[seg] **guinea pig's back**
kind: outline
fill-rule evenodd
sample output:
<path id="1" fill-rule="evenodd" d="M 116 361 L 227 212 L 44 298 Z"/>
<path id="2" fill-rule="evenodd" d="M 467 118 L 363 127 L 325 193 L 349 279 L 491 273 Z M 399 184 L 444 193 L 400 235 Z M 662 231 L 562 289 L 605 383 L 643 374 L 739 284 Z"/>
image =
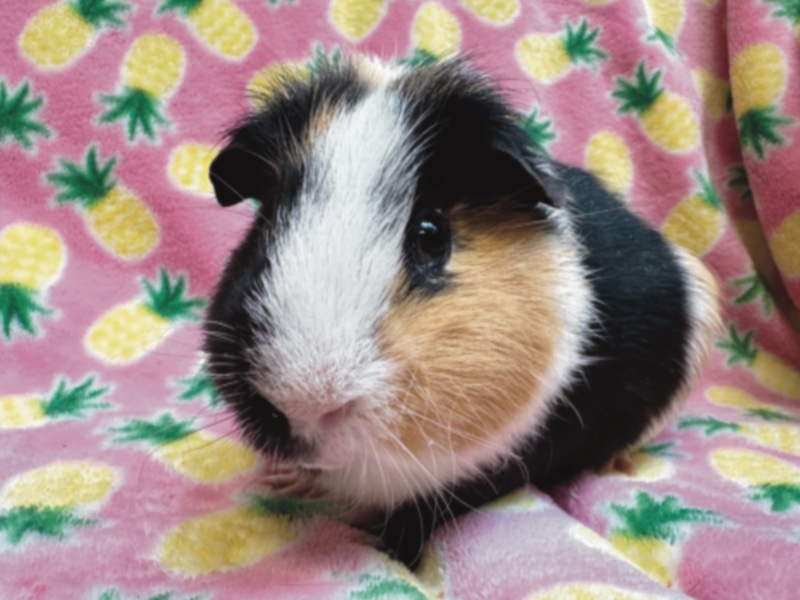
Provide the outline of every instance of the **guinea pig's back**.
<path id="1" fill-rule="evenodd" d="M 583 259 L 594 295 L 597 318 L 586 353 L 588 363 L 558 403 L 526 454 L 534 481 L 562 480 L 585 468 L 603 468 L 613 457 L 657 432 L 680 405 L 706 359 L 717 323 L 715 282 L 699 261 L 673 246 L 602 187 L 593 176 L 577 168 L 566 168 L 562 174 L 571 192 L 570 210 L 575 231 L 586 252 Z"/>

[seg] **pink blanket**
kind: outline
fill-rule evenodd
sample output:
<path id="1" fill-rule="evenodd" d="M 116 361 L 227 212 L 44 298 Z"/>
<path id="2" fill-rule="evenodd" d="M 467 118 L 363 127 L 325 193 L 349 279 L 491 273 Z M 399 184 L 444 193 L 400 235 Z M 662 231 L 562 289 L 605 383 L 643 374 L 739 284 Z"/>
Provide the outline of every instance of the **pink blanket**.
<path id="1" fill-rule="evenodd" d="M 800 160 L 800 9 L 796 0 L 560 0 L 546 3 L 520 0 L 150 0 L 4 0 L 0 6 L 0 599 L 51 599 L 446 598 L 796 598 L 800 589 Z M 247 86 L 268 85 L 279 69 L 299 69 L 351 49 L 419 62 L 465 51 L 506 86 L 532 138 L 557 159 L 587 167 L 670 238 L 704 258 L 722 284 L 726 324 L 711 363 L 680 417 L 635 457 L 636 474 L 589 475 L 549 496 L 523 489 L 438 531 L 414 575 L 370 547 L 364 535 L 328 517 L 324 504 L 276 499 L 259 485 L 260 459 L 238 442 L 232 423 L 203 373 L 198 318 L 224 259 L 248 223 L 251 208 L 218 209 L 205 172 L 225 129 L 248 105 Z"/>

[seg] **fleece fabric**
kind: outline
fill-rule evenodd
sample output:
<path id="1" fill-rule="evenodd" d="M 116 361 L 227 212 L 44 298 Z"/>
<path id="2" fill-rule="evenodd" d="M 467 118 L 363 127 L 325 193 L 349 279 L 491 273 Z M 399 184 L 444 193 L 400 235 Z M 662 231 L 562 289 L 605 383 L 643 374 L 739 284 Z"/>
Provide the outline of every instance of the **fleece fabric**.
<path id="1" fill-rule="evenodd" d="M 800 8 L 795 0 L 435 0 L 3 0 L 0 4 L 0 599 L 126 599 L 405 598 L 790 599 L 800 590 L 800 159 Z M 590 474 L 547 495 L 527 488 L 461 518 L 436 533 L 416 574 L 371 547 L 364 535 L 329 516 L 315 503 L 277 499 L 258 483 L 263 460 L 245 447 L 203 370 L 198 320 L 221 267 L 252 217 L 251 205 L 220 209 L 213 199 L 206 171 L 227 127 L 251 106 L 247 89 L 270 87 L 280 72 L 297 75 L 354 50 L 414 64 L 464 52 L 502 84 L 534 142 L 557 159 L 587 168 L 666 236 L 702 258 L 720 280 L 726 323 L 704 375 L 679 416 L 633 457 L 634 473 Z"/>

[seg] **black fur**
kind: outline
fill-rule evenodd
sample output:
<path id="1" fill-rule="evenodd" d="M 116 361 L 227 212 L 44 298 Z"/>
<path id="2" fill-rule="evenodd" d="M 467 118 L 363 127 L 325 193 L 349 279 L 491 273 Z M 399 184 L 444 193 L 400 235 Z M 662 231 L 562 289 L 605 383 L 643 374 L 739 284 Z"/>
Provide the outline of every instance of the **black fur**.
<path id="1" fill-rule="evenodd" d="M 538 437 L 527 440 L 516 452 L 523 462 L 509 462 L 483 477 L 461 482 L 437 496 L 406 503 L 391 514 L 379 532 L 387 550 L 412 567 L 418 560 L 423 544 L 438 524 L 530 482 L 544 486 L 564 481 L 584 470 L 602 466 L 620 451 L 635 441 L 669 404 L 686 371 L 688 324 L 685 282 L 674 256 L 660 235 L 634 216 L 583 170 L 558 166 L 539 155 L 517 123 L 517 118 L 485 78 L 458 62 L 419 68 L 393 85 L 406 102 L 408 120 L 423 152 L 409 232 L 421 211 L 436 210 L 446 214 L 456 204 L 477 208 L 502 200 L 519 211 L 520 219 L 536 219 L 548 226 L 546 205 L 570 212 L 580 240 L 587 250 L 585 260 L 601 320 L 588 353 L 594 360 L 576 381 L 565 401 L 554 408 Z M 247 438 L 259 450 L 297 459 L 309 449 L 293 437 L 287 418 L 250 388 L 244 376 L 248 369 L 246 351 L 253 342 L 253 330 L 270 328 L 269 318 L 256 324 L 244 308 L 245 297 L 256 292 L 262 275 L 269 269 L 268 248 L 276 211 L 288 216 L 307 170 L 299 144 L 316 110 L 323 106 L 352 104 L 368 90 L 353 68 L 346 64 L 315 74 L 309 82 L 295 82 L 265 104 L 265 109 L 244 120 L 231 134 L 231 143 L 212 164 L 211 175 L 220 204 L 228 205 L 250 196 L 263 202 L 249 235 L 231 257 L 207 313 L 205 349 L 211 357 L 210 371 L 236 415 Z M 424 294 L 445 293 L 449 286 L 446 267 L 434 276 L 416 273 L 408 259 L 410 288 Z M 410 241 L 405 252 L 414 251 Z"/>
<path id="2" fill-rule="evenodd" d="M 351 64 L 345 62 L 317 72 L 309 81 L 287 79 L 282 85 L 260 99 L 262 109 L 248 116 L 229 132 L 229 142 L 212 163 L 209 174 L 219 203 L 225 207 L 249 198 L 257 199 L 268 206 L 279 199 L 286 203 L 295 197 L 305 174 L 303 163 L 296 159 L 303 154 L 302 143 L 313 117 L 321 111 L 330 107 L 348 107 L 363 97 L 368 89 Z"/>

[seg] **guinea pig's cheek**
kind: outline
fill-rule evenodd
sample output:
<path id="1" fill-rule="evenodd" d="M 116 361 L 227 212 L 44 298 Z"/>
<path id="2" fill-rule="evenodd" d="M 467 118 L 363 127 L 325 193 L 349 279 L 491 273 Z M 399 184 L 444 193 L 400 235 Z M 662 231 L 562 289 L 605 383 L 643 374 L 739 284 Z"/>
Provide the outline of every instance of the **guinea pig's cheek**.
<path id="1" fill-rule="evenodd" d="M 390 426 L 405 446 L 417 455 L 440 451 L 462 453 L 500 451 L 503 436 L 518 430 L 520 421 L 529 427 L 544 410 L 545 400 L 540 393 L 541 384 L 548 377 L 559 335 L 559 317 L 554 293 L 559 267 L 553 260 L 549 236 L 516 222 L 505 227 L 500 223 L 494 227 L 466 221 L 459 224 L 461 234 L 469 241 L 468 246 L 455 252 L 448 269 L 453 273 L 452 284 L 446 292 L 429 297 L 397 299 L 383 322 L 383 346 L 385 354 L 398 366 L 397 398 L 399 419 Z"/>

